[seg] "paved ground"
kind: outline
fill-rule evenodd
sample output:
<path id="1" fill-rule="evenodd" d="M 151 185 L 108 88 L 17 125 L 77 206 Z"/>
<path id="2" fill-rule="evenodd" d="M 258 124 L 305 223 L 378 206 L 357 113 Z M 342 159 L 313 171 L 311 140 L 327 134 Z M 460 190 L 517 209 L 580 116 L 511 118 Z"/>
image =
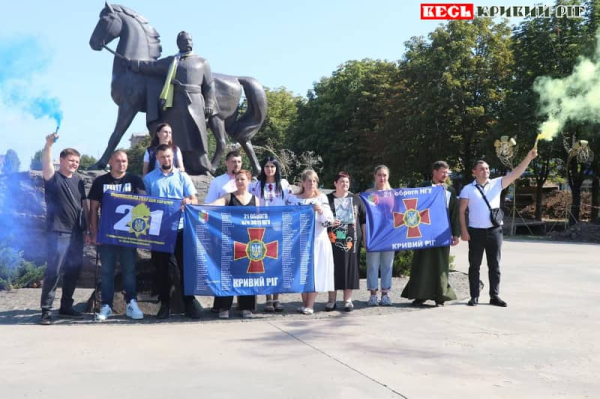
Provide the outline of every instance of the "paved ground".
<path id="1" fill-rule="evenodd" d="M 356 312 L 318 313 L 310 318 L 296 315 L 261 317 L 248 322 L 237 318 L 223 322 L 207 317 L 202 322 L 184 322 L 179 317 L 168 323 L 156 323 L 149 317 L 142 324 L 120 320 L 104 324 L 90 322 L 59 324 L 47 327 L 31 324 L 39 314 L 37 308 L 39 293 L 32 291 L 0 295 L 0 398 L 103 398 L 117 396 L 128 398 L 159 398 L 180 396 L 214 398 L 248 397 L 255 398 L 440 398 L 600 397 L 600 366 L 597 333 L 600 329 L 599 291 L 600 275 L 600 246 L 552 243 L 507 241 L 504 246 L 502 296 L 509 304 L 507 310 L 486 305 L 486 295 L 481 296 L 482 304 L 476 308 L 467 307 L 464 300 L 451 303 L 443 308 L 412 309 L 406 301 L 397 300 L 393 308 L 370 309 L 359 306 Z M 461 244 L 455 250 L 457 269 L 467 271 L 466 245 Z M 464 278 L 459 273 L 455 276 L 460 298 L 465 299 Z"/>

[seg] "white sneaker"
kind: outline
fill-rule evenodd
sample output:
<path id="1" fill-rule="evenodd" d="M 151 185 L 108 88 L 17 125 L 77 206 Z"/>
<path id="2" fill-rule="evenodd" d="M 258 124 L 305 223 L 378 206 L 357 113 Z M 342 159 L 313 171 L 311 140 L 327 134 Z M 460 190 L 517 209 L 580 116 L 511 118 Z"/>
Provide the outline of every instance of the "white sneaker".
<path id="1" fill-rule="evenodd" d="M 96 316 L 96 320 L 101 321 L 105 321 L 106 319 L 112 315 L 112 311 L 109 305 L 105 304 L 106 305 L 103 305 L 100 311 Z"/>
<path id="2" fill-rule="evenodd" d="M 136 300 L 135 299 L 131 299 L 127 306 L 126 311 L 126 316 L 135 320 L 139 320 L 143 319 L 143 313 L 139 308 Z"/>
<path id="3" fill-rule="evenodd" d="M 382 295 L 381 300 L 381 305 L 384 306 L 391 306 L 392 304 L 392 302 L 388 295 L 386 294 L 387 295 Z"/>
<path id="4" fill-rule="evenodd" d="M 229 310 L 220 310 L 219 313 L 219 319 L 228 319 L 229 317 Z"/>
<path id="5" fill-rule="evenodd" d="M 376 295 L 371 295 L 369 300 L 367 304 L 369 306 L 378 306 L 379 304 L 378 300 Z"/>
<path id="6" fill-rule="evenodd" d="M 243 310 L 242 313 L 242 317 L 245 318 L 253 318 L 253 314 L 252 311 L 248 310 Z"/>

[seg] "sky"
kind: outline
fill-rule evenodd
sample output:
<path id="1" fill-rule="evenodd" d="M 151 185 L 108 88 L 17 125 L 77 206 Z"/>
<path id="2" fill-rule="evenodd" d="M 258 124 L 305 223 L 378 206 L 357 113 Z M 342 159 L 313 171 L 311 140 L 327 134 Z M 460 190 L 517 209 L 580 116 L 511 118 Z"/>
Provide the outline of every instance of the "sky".
<path id="1" fill-rule="evenodd" d="M 315 82 L 331 74 L 340 65 L 349 60 L 372 59 L 398 60 L 403 56 L 405 42 L 414 36 L 425 36 L 439 25 L 440 21 L 421 21 L 419 0 L 372 0 L 368 2 L 355 0 L 315 0 L 293 1 L 269 0 L 222 0 L 218 2 L 173 0 L 166 2 L 124 0 L 121 4 L 143 15 L 160 34 L 164 57 L 177 53 L 176 36 L 181 29 L 190 32 L 194 39 L 194 51 L 209 61 L 213 72 L 254 77 L 268 88 L 285 87 L 297 95 L 305 96 Z M 28 170 L 32 155 L 44 146 L 44 137 L 56 129 L 56 119 L 62 118 L 60 134 L 53 156 L 57 159 L 60 148 L 71 147 L 97 158 L 103 153 L 116 121 L 117 107 L 109 96 L 113 56 L 106 51 L 92 51 L 89 40 L 105 2 L 88 0 L 50 2 L 41 0 L 6 1 L 2 8 L 3 19 L 0 35 L 0 119 L 5 129 L 0 145 L 0 155 L 13 148 L 21 159 L 21 170 Z M 128 148 L 131 133 L 146 133 L 145 115 L 139 113 L 118 146 Z M 480 0 L 475 5 L 515 5 L 501 0 Z M 520 0 L 517 5 L 532 5 L 533 1 Z M 108 45 L 115 50 L 116 40 Z"/>

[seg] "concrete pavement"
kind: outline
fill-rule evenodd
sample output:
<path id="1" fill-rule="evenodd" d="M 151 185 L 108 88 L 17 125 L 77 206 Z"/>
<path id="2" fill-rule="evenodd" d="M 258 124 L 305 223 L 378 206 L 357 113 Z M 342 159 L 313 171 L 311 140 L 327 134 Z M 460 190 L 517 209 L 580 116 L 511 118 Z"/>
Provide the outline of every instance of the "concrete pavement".
<path id="1" fill-rule="evenodd" d="M 336 317 L 314 318 L 276 318 L 259 320 L 197 323 L 73 324 L 45 327 L 34 325 L 0 325 L 0 398 L 7 398 L 147 398 L 184 397 L 223 398 L 239 397 L 264 398 L 538 398 L 558 397 L 567 398 L 600 397 L 600 368 L 598 336 L 600 329 L 600 267 L 600 246 L 546 242 L 505 241 L 503 250 L 501 295 L 510 305 L 505 309 L 487 305 L 487 268 L 483 266 L 482 277 L 486 286 L 476 309 L 465 306 L 466 301 L 453 302 L 444 307 L 361 315 L 357 312 Z M 467 244 L 462 243 L 453 250 L 457 269 L 467 271 Z"/>

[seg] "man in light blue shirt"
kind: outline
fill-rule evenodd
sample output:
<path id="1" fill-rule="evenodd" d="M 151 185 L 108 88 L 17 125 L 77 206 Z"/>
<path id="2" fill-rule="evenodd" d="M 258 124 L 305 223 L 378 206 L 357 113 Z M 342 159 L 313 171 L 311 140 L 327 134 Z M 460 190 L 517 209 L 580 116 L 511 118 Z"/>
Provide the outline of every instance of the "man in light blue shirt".
<path id="1" fill-rule="evenodd" d="M 156 156 L 160 164 L 160 168 L 154 170 L 145 176 L 144 180 L 147 196 L 182 199 L 182 209 L 185 204 L 197 204 L 196 189 L 189 176 L 173 167 L 173 152 L 170 146 L 164 144 L 157 147 Z M 169 272 L 170 268 L 178 268 L 181 290 L 183 294 L 183 219 L 180 222 L 174 254 L 152 251 L 152 260 L 156 268 L 158 289 L 161 306 L 156 319 L 167 319 L 170 315 L 170 294 L 174 283 Z M 200 317 L 201 306 L 194 296 L 184 296 L 185 316 L 196 319 Z"/>

